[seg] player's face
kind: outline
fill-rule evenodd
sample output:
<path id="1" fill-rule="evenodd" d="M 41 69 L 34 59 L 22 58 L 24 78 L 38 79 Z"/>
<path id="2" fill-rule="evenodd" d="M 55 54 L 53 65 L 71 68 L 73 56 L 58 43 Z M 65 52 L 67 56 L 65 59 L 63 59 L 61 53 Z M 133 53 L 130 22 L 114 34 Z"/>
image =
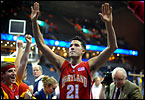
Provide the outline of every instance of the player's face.
<path id="1" fill-rule="evenodd" d="M 72 57 L 77 57 L 82 55 L 83 53 L 84 55 L 84 50 L 81 45 L 81 42 L 77 40 L 73 40 L 70 45 L 69 52 L 69 56 Z"/>
<path id="2" fill-rule="evenodd" d="M 3 80 L 6 84 L 11 85 L 9 84 L 15 83 L 16 79 L 16 68 L 10 68 L 4 73 L 3 74 Z"/>
<path id="3" fill-rule="evenodd" d="M 117 71 L 114 76 L 114 80 L 113 78 L 115 85 L 119 88 L 120 88 L 124 86 L 126 78 L 125 80 L 124 77 L 123 72 L 119 71 Z"/>

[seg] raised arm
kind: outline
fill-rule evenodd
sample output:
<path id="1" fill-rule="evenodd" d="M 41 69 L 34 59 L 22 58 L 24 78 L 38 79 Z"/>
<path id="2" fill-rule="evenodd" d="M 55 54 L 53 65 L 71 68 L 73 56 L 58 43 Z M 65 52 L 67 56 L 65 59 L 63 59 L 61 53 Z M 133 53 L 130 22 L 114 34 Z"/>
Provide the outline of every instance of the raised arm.
<path id="1" fill-rule="evenodd" d="M 17 43 L 18 50 L 17 53 L 16 59 L 14 63 L 16 67 L 16 71 L 17 71 L 19 66 L 20 66 L 20 62 L 23 52 L 23 41 L 22 40 L 18 40 Z"/>
<path id="2" fill-rule="evenodd" d="M 20 80 L 22 80 L 25 69 L 27 65 L 29 55 L 30 47 L 30 46 L 32 42 L 32 36 L 30 35 L 25 35 L 25 38 L 27 42 L 25 50 L 22 57 L 20 61 L 20 66 L 18 68 L 17 75 Z"/>
<path id="3" fill-rule="evenodd" d="M 99 56 L 94 57 L 88 61 L 91 68 L 92 69 L 96 70 L 102 65 L 107 62 L 107 61 L 109 58 L 117 48 L 118 48 L 117 43 L 115 32 L 112 24 L 112 19 L 113 21 L 112 16 L 112 7 L 109 7 L 109 3 L 104 3 L 106 4 L 102 4 L 102 13 L 99 13 L 99 15 L 100 15 L 103 22 L 105 22 L 105 24 L 107 32 L 107 48 L 98 55 Z"/>
<path id="4" fill-rule="evenodd" d="M 55 54 L 45 43 L 42 35 L 40 31 L 39 25 L 37 24 L 37 20 L 40 14 L 39 7 L 39 3 L 35 2 L 34 5 L 34 7 L 31 7 L 31 16 L 32 24 L 33 34 L 35 38 L 36 43 L 38 47 L 43 53 L 50 62 L 55 66 L 60 67 L 63 63 L 65 60 L 64 58 L 60 56 Z"/>

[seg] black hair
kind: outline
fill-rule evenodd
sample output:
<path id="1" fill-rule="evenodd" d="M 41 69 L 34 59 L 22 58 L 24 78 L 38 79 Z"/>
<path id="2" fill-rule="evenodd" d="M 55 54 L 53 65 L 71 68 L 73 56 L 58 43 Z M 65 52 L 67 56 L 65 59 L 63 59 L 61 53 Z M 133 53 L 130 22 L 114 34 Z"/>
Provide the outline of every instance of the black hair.
<path id="1" fill-rule="evenodd" d="M 70 40 L 72 41 L 73 40 L 77 40 L 81 42 L 81 46 L 86 50 L 86 42 L 79 36 L 76 36 Z"/>

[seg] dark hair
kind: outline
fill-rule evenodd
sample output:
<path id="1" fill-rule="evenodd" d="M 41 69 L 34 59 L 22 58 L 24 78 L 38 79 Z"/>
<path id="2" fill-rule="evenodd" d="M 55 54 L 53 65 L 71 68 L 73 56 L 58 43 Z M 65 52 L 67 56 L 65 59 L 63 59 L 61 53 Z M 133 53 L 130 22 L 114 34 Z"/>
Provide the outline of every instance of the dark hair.
<path id="1" fill-rule="evenodd" d="M 77 40 L 81 42 L 81 46 L 86 50 L 86 44 L 84 40 L 79 36 L 75 36 L 75 37 L 70 40 L 72 41 L 73 40 Z"/>

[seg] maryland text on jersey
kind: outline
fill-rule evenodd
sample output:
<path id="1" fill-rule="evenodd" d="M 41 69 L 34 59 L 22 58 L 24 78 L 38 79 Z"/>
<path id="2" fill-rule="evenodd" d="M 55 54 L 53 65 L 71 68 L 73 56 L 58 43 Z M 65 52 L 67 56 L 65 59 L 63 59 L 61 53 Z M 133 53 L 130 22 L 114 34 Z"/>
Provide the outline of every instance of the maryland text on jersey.
<path id="1" fill-rule="evenodd" d="M 72 81 L 76 82 L 80 82 L 83 83 L 84 87 L 87 87 L 87 78 L 85 76 L 77 74 L 76 76 L 76 74 L 70 75 L 71 74 L 64 76 L 62 80 L 62 89 L 64 87 L 66 82 L 74 82 Z"/>

